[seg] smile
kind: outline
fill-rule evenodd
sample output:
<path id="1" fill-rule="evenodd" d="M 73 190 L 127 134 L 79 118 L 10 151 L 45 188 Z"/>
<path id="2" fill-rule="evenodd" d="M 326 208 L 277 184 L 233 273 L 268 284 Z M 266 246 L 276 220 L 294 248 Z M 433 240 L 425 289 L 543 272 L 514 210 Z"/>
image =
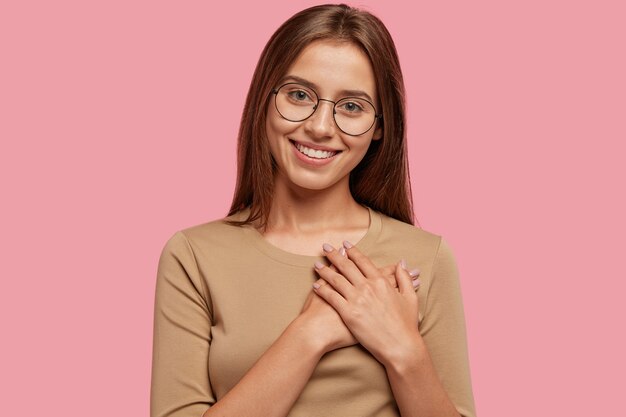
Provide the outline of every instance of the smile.
<path id="1" fill-rule="evenodd" d="M 337 151 L 329 151 L 312 149 L 298 143 L 292 142 L 298 151 L 303 154 L 311 158 L 318 159 L 327 159 L 332 157 L 338 153 Z"/>

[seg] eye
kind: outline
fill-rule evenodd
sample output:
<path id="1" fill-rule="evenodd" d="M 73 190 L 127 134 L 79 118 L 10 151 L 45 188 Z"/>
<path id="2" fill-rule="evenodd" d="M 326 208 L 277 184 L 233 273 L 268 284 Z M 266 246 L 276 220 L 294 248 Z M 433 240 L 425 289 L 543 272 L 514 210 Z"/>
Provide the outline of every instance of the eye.
<path id="1" fill-rule="evenodd" d="M 298 89 L 287 92 L 287 94 L 289 98 L 297 102 L 309 102 L 313 101 L 310 95 L 307 91 L 301 89 Z"/>
<path id="2" fill-rule="evenodd" d="M 364 106 L 362 105 L 357 101 L 349 100 L 351 101 L 344 101 L 340 102 L 338 106 L 340 111 L 344 113 L 347 113 L 353 115 L 359 114 L 363 112 L 364 110 Z"/>

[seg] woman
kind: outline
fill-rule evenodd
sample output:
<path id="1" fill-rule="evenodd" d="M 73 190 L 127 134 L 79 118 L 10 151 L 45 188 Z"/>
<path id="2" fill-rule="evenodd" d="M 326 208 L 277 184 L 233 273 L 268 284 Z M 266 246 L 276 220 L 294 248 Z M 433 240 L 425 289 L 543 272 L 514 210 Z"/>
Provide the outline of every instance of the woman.
<path id="1" fill-rule="evenodd" d="M 151 408 L 152 417 L 177 416 L 475 416 L 469 373 L 462 305 L 454 257 L 440 237 L 414 227 L 407 167 L 403 81 L 393 41 L 383 24 L 371 14 L 345 6 L 326 5 L 306 9 L 285 22 L 270 39 L 259 60 L 246 102 L 239 134 L 238 181 L 229 217 L 179 231 L 167 243 L 160 258 L 156 292 Z"/>

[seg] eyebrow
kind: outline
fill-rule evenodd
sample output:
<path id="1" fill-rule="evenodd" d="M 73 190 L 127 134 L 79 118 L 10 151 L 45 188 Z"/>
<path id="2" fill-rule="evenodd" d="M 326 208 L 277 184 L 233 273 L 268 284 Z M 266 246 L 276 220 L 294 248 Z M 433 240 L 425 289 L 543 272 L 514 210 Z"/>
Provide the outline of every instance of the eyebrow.
<path id="1" fill-rule="evenodd" d="M 287 75 L 280 79 L 279 85 L 288 80 L 292 80 L 311 88 L 315 90 L 319 90 L 319 86 L 312 82 L 303 78 L 293 75 Z M 341 97 L 361 97 L 365 98 L 372 103 L 375 101 L 365 92 L 361 90 L 342 90 L 338 93 L 340 93 Z"/>

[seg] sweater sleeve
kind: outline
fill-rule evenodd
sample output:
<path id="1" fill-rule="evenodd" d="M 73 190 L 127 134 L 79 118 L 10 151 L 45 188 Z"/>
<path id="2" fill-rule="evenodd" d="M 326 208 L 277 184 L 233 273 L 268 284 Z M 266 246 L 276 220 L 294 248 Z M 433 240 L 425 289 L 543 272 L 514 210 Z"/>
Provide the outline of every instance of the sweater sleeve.
<path id="1" fill-rule="evenodd" d="M 198 268 L 192 248 L 183 232 L 176 232 L 167 242 L 160 256 L 157 273 L 154 310 L 153 347 L 150 401 L 150 417 L 200 417 L 215 401 L 208 375 L 208 363 L 211 340 L 211 330 L 212 314 L 206 288 Z"/>
<path id="2" fill-rule="evenodd" d="M 445 390 L 459 413 L 464 417 L 476 417 L 471 383 L 464 312 L 457 266 L 453 253 L 447 243 L 441 238 L 434 264 L 432 277 L 427 294 L 424 318 L 420 325 L 420 332 L 427 347 L 435 368 Z"/>

